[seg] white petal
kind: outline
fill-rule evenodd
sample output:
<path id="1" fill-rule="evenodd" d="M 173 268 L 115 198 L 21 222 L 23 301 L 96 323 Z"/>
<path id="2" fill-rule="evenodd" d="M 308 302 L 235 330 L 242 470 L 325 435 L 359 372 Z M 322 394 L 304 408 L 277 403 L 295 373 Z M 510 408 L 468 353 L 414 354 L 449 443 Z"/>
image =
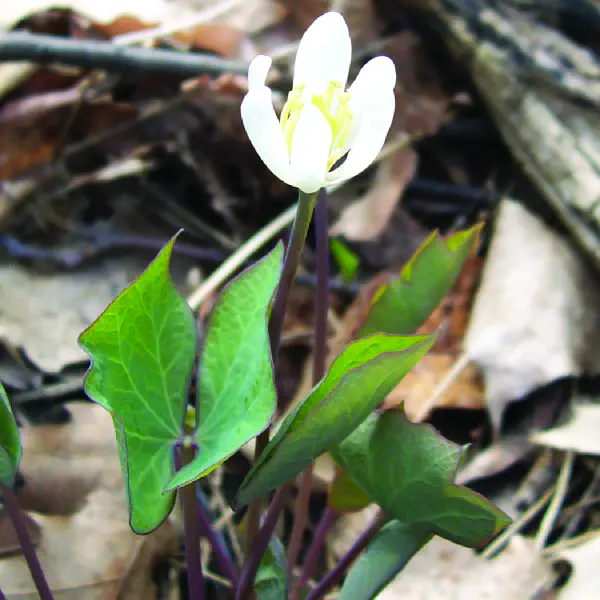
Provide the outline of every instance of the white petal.
<path id="1" fill-rule="evenodd" d="M 313 104 L 307 104 L 302 110 L 293 135 L 291 154 L 291 168 L 295 186 L 307 193 L 315 192 L 324 186 L 328 167 L 327 163 L 332 139 L 332 131 L 327 121 L 320 111 Z"/>
<path id="2" fill-rule="evenodd" d="M 379 110 L 378 106 L 383 98 L 394 88 L 396 80 L 396 72 L 394 63 L 389 57 L 379 56 L 372 59 L 363 66 L 349 90 L 350 96 L 349 107 L 353 116 L 351 127 L 345 145 L 345 150 L 352 146 L 361 127 L 363 117 L 367 112 Z"/>
<path id="3" fill-rule="evenodd" d="M 370 111 L 362 116 L 360 129 L 345 162 L 339 167 L 328 174 L 327 179 L 328 185 L 340 183 L 357 175 L 367 168 L 377 156 L 383 145 L 392 122 L 395 105 L 395 98 L 393 89 L 389 89 L 379 100 L 376 110 Z"/>
<path id="4" fill-rule="evenodd" d="M 331 80 L 338 82 L 344 87 L 348 76 L 351 58 L 351 42 L 348 28 L 342 16 L 335 12 L 328 12 L 316 19 L 303 35 L 299 45 L 296 57 L 294 71 L 294 86 L 303 84 L 317 93 L 325 89 Z"/>
<path id="5" fill-rule="evenodd" d="M 278 178 L 291 185 L 290 180 L 291 171 L 287 147 L 281 127 L 272 104 L 270 88 L 263 86 L 250 90 L 242 101 L 241 114 L 243 123 L 250 140 L 260 157 L 267 166 Z"/>
<path id="6" fill-rule="evenodd" d="M 259 55 L 254 58 L 250 64 L 248 72 L 248 85 L 250 90 L 264 86 L 266 81 L 267 76 L 273 60 L 268 56 L 263 55 Z"/>

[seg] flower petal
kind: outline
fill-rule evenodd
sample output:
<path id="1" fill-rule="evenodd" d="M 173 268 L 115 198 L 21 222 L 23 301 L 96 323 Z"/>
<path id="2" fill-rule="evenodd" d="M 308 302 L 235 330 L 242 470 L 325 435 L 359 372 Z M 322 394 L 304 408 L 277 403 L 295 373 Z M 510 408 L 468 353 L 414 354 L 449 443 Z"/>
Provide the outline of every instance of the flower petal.
<path id="1" fill-rule="evenodd" d="M 365 64 L 348 90 L 350 94 L 349 107 L 353 116 L 353 120 L 345 144 L 346 150 L 352 146 L 361 127 L 363 116 L 368 112 L 379 110 L 378 106 L 387 95 L 389 90 L 395 88 L 396 76 L 395 65 L 389 57 L 379 56 L 372 59 Z"/>
<path id="2" fill-rule="evenodd" d="M 252 144 L 260 157 L 266 165 L 275 175 L 286 183 L 293 185 L 290 181 L 291 171 L 287 146 L 280 124 L 273 107 L 271 96 L 271 90 L 264 86 L 250 90 L 243 100 L 241 107 L 241 114 L 244 127 Z"/>
<path id="3" fill-rule="evenodd" d="M 377 156 L 383 145 L 392 122 L 395 105 L 395 98 L 393 89 L 388 89 L 379 101 L 375 109 L 366 113 L 362 116 L 360 129 L 357 134 L 352 147 L 344 163 L 339 167 L 327 175 L 327 185 L 340 183 L 357 175 L 367 168 Z"/>
<path id="4" fill-rule="evenodd" d="M 324 91 L 330 81 L 337 81 L 345 88 L 349 70 L 351 57 L 351 42 L 348 28 L 342 16 L 335 12 L 328 12 L 317 18 L 304 34 L 299 45 L 295 61 L 293 86 L 303 85 L 317 93 Z"/>
<path id="5" fill-rule="evenodd" d="M 250 64 L 248 72 L 248 86 L 250 90 L 264 86 L 266 81 L 267 75 L 272 63 L 271 57 L 263 55 L 259 55 L 254 58 Z"/>
<path id="6" fill-rule="evenodd" d="M 318 108 L 311 104 L 307 104 L 302 110 L 293 135 L 291 153 L 291 167 L 294 185 L 306 193 L 312 193 L 324 186 L 328 168 L 328 159 L 332 138 L 332 132 L 329 124 Z"/>

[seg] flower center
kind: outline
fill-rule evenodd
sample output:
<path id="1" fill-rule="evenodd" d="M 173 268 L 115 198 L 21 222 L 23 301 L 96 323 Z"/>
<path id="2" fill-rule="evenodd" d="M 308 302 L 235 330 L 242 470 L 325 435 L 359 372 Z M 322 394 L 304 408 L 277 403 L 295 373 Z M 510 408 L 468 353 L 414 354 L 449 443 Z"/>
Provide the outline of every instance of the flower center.
<path id="1" fill-rule="evenodd" d="M 291 152 L 292 141 L 295 129 L 302 110 L 307 101 L 313 104 L 327 120 L 332 132 L 332 141 L 329 152 L 328 165 L 329 170 L 345 153 L 344 146 L 347 140 L 352 119 L 352 114 L 349 107 L 350 93 L 344 90 L 341 83 L 334 81 L 330 81 L 324 92 L 319 94 L 315 93 L 306 98 L 304 85 L 295 86 L 289 94 L 287 101 L 283 108 L 280 121 L 289 152 Z"/>

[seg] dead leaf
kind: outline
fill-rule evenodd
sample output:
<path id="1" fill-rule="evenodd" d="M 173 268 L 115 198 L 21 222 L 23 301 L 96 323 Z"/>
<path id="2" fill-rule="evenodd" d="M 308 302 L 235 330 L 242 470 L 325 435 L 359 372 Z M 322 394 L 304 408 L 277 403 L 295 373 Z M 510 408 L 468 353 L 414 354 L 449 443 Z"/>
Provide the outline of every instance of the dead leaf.
<path id="1" fill-rule="evenodd" d="M 418 159 L 416 152 L 411 148 L 405 148 L 384 161 L 380 165 L 372 185 L 364 197 L 346 207 L 330 230 L 330 234 L 334 236 L 341 235 L 352 241 L 367 241 L 372 240 L 381 234 L 387 226 L 407 184 L 415 175 Z"/>
<path id="2" fill-rule="evenodd" d="M 450 117 L 449 110 L 452 100 L 445 88 L 439 67 L 439 63 L 432 60 L 421 38 L 410 30 L 405 30 L 389 38 L 385 46 L 385 51 L 395 63 L 397 73 L 396 96 L 396 109 L 391 130 L 395 132 L 404 132 L 413 137 L 433 135 L 444 121 Z"/>
<path id="3" fill-rule="evenodd" d="M 295 0 L 279 0 L 289 11 L 291 20 L 300 32 L 304 32 L 312 23 L 315 19 L 328 10 L 328 2 L 325 0 L 304 0 L 300 3 Z"/>
<path id="4" fill-rule="evenodd" d="M 409 598 L 415 600 L 528 600 L 539 588 L 551 579 L 550 569 L 535 550 L 531 540 L 518 536 L 513 536 L 504 551 L 493 560 L 485 560 L 469 549 L 456 545 L 437 536 L 409 562 L 407 566 L 390 585 L 377 596 L 378 600 L 395 600 L 399 598 Z"/>
<path id="5" fill-rule="evenodd" d="M 525 458 L 534 448 L 533 444 L 524 435 L 520 434 L 509 434 L 478 453 L 458 474 L 456 480 L 457 485 L 467 485 L 471 482 L 498 474 L 508 469 Z"/>
<path id="6" fill-rule="evenodd" d="M 0 336 L 6 339 L 11 345 L 23 347 L 29 357 L 45 371 L 57 372 L 66 364 L 85 359 L 85 355 L 77 344 L 78 335 L 95 320 L 115 298 L 146 266 L 143 259 L 127 259 L 120 257 L 102 262 L 83 271 L 48 274 L 37 273 L 17 264 L 0 266 Z"/>
<path id="7" fill-rule="evenodd" d="M 545 446 L 561 450 L 570 450 L 579 453 L 600 456 L 600 405 L 578 403 L 573 406 L 572 416 L 566 424 L 541 432 L 534 433 L 529 437 L 533 442 Z"/>
<path id="8" fill-rule="evenodd" d="M 160 557 L 176 551 L 180 538 L 176 527 L 169 522 L 148 536 L 136 536 L 128 525 L 128 514 L 112 420 L 109 413 L 97 404 L 77 403 L 68 406 L 73 416 L 72 422 L 63 425 L 27 426 L 22 431 L 24 452 L 21 466 L 28 491 L 27 502 L 19 501 L 33 510 L 36 497 L 43 502 L 36 506 L 51 513 L 30 512 L 42 530 L 38 556 L 56 599 L 67 600 L 85 598 L 89 600 L 105 600 L 109 598 L 156 598 L 156 590 L 150 575 L 151 565 Z M 0 578 L 6 599 L 33 600 L 38 597 L 25 561 L 21 555 L 0 559 Z M 74 508 L 75 512 L 65 515 L 63 502 Z"/>
<path id="9" fill-rule="evenodd" d="M 550 229 L 515 200 L 506 199 L 500 205 L 480 287 L 476 297 L 465 342 L 466 353 L 482 370 L 485 383 L 486 402 L 494 428 L 498 431 L 506 404 L 524 396 L 540 386 L 562 377 L 597 373 L 600 369 L 600 290 L 596 277 L 566 240 Z"/>
<path id="10" fill-rule="evenodd" d="M 373 43 L 377 38 L 377 20 L 373 10 L 373 4 L 371 0 L 332 0 L 329 4 L 329 10 L 342 14 L 348 26 L 353 44 L 356 48 L 361 48 L 368 44 Z"/>
<path id="11" fill-rule="evenodd" d="M 423 407 L 451 368 L 456 359 L 454 355 L 431 352 L 420 360 L 417 364 L 402 380 L 387 397 L 383 405 L 385 409 L 396 407 L 403 403 L 409 419 L 415 419 L 423 413 Z M 474 410 L 485 408 L 483 387 L 478 370 L 474 365 L 468 365 L 457 377 L 451 385 L 436 403 L 435 408 L 460 408 Z"/>
<path id="12" fill-rule="evenodd" d="M 561 551 L 558 556 L 567 560 L 572 564 L 573 571 L 568 581 L 558 593 L 558 600 L 578 600 L 591 599 L 597 597 L 599 589 L 598 578 L 598 566 L 600 563 L 600 536 L 597 531 L 591 538 L 574 547 Z"/>

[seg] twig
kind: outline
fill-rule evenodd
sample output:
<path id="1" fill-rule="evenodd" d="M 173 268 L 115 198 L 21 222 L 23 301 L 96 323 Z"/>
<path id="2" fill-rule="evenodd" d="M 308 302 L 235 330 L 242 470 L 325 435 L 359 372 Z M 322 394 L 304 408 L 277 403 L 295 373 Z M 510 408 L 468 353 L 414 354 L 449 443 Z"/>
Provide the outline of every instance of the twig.
<path id="1" fill-rule="evenodd" d="M 292 223 L 298 206 L 295 204 L 254 235 L 207 278 L 205 282 L 188 298 L 188 303 L 193 310 L 197 310 L 206 298 L 215 291 L 224 283 L 251 257 L 280 233 L 284 229 Z"/>
<path id="2" fill-rule="evenodd" d="M 471 360 L 468 354 L 465 352 L 459 356 L 459 357 L 445 376 L 440 382 L 424 404 L 415 418 L 415 422 L 420 422 L 425 419 L 438 400 L 448 389 L 465 368 L 467 367 Z"/>
<path id="3" fill-rule="evenodd" d="M 515 521 L 508 527 L 482 552 L 481 557 L 488 559 L 492 557 L 508 540 L 513 535 L 517 533 L 547 504 L 555 490 L 555 486 L 551 486 L 534 504 L 533 503 L 519 519 Z"/>
<path id="4" fill-rule="evenodd" d="M 29 535 L 24 517 L 17 500 L 11 488 L 0 481 L 0 489 L 2 492 L 5 507 L 9 515 L 18 538 L 21 548 L 29 569 L 36 588 L 41 600 L 53 600 L 53 596 L 36 553 L 33 543 Z"/>
<path id="5" fill-rule="evenodd" d="M 26 61 L 42 64 L 51 64 L 89 69 L 99 69 L 129 75 L 159 74 L 163 76 L 182 79 L 202 75 L 217 76 L 230 73 L 246 75 L 248 68 L 247 63 L 205 54 L 133 47 L 115 44 L 110 41 L 80 40 L 46 35 L 40 35 L 16 31 L 6 33 L 0 36 L 0 62 Z"/>
<path id="6" fill-rule="evenodd" d="M 314 224 L 317 259 L 317 281 L 315 305 L 315 339 L 313 351 L 313 384 L 316 385 L 324 376 L 326 371 L 329 293 L 328 285 L 329 279 L 328 217 L 327 208 L 327 196 L 325 190 L 321 190 L 318 195 L 315 209 Z M 299 491 L 295 506 L 295 516 L 288 548 L 287 560 L 290 572 L 296 564 L 307 523 L 313 476 L 313 467 L 312 462 L 304 471 L 301 476 Z M 295 598 L 295 586 L 292 586 L 292 600 Z"/>
<path id="7" fill-rule="evenodd" d="M 566 451 L 556 485 L 556 490 L 541 524 L 535 539 L 534 546 L 537 550 L 541 551 L 544 547 L 556 520 L 567 492 L 575 455 L 573 451 Z"/>

